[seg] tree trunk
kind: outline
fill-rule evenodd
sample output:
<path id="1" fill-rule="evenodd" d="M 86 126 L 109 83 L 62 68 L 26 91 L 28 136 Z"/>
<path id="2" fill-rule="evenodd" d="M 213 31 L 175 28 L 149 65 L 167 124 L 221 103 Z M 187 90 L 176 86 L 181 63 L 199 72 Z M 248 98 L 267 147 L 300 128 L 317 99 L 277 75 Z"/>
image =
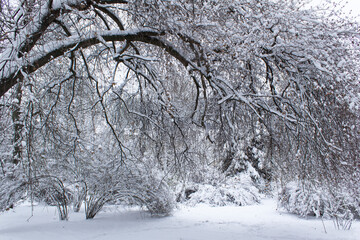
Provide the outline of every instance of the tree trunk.
<path id="1" fill-rule="evenodd" d="M 14 126 L 14 132 L 13 145 L 14 147 L 13 152 L 12 163 L 15 165 L 19 164 L 21 160 L 22 156 L 21 135 L 22 137 L 21 131 L 22 133 L 23 125 L 21 119 L 21 111 L 20 109 L 22 97 L 21 83 L 18 83 L 15 88 L 15 97 L 13 102 L 12 119 Z"/>

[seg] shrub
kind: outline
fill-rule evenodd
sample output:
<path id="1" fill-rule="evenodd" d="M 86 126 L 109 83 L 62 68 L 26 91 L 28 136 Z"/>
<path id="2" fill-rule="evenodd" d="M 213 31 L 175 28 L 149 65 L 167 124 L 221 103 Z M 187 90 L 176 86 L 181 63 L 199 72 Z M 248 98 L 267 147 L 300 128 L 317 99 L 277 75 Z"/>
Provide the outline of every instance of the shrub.
<path id="1" fill-rule="evenodd" d="M 352 196 L 349 193 L 350 191 L 345 192 L 343 188 L 324 186 L 320 186 L 306 185 L 294 182 L 293 182 L 286 185 L 279 194 L 279 200 L 280 206 L 284 208 L 288 211 L 299 215 L 303 217 L 312 216 L 330 218 L 334 220 L 336 228 L 348 229 L 351 225 L 352 220 L 356 218 L 360 219 L 360 202 L 358 197 Z"/>

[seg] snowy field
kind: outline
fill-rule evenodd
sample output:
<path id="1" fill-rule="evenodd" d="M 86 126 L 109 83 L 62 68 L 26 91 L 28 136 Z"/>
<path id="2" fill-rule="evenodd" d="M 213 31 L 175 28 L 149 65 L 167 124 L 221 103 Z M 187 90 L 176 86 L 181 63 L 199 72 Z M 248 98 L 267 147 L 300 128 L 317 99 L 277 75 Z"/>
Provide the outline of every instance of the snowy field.
<path id="1" fill-rule="evenodd" d="M 159 218 L 151 217 L 145 212 L 140 210 L 111 206 L 107 207 L 92 220 L 84 220 L 84 212 L 76 213 L 71 213 L 69 221 L 59 222 L 55 207 L 34 206 L 34 215 L 29 219 L 31 215 L 31 207 L 25 204 L 7 212 L 0 214 L 0 240 L 40 240 L 44 239 L 51 240 L 90 240 L 94 239 L 101 240 L 176 240 L 219 240 L 260 239 L 337 239 L 360 239 L 360 222 L 354 222 L 352 229 L 348 231 L 334 229 L 333 222 L 328 220 L 323 222 L 318 219 L 302 219 L 290 214 L 276 211 L 276 202 L 272 200 L 264 200 L 262 204 L 242 207 L 216 207 L 202 206 L 191 207 L 181 206 L 169 217 Z"/>

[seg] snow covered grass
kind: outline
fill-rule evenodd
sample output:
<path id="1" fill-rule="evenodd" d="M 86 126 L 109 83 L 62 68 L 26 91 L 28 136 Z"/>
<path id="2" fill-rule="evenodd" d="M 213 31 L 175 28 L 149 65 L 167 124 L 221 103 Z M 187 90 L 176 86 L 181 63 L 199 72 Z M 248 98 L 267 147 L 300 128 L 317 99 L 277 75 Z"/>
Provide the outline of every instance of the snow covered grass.
<path id="1" fill-rule="evenodd" d="M 212 207 L 205 205 L 199 205 L 195 207 L 181 206 L 175 210 L 172 216 L 160 218 L 152 217 L 146 212 L 139 209 L 116 206 L 107 206 L 93 220 L 85 220 L 84 212 L 77 213 L 71 212 L 68 221 L 59 221 L 56 208 L 39 205 L 34 207 L 34 215 L 29 219 L 31 215 L 31 206 L 24 204 L 12 210 L 0 214 L 0 240 L 36 240 L 40 239 L 63 240 L 88 240 L 97 239 L 116 240 L 120 239 L 133 240 L 155 239 L 160 240 L 192 240 L 197 239 L 212 240 L 219 239 L 223 240 L 240 239 L 347 239 L 359 239 L 360 233 L 360 222 L 354 222 L 352 229 L 348 231 L 336 230 L 331 220 L 323 220 L 312 218 L 305 219 L 276 210 L 276 200 L 268 199 L 257 205 L 238 207 L 234 206 Z M 324 225 L 327 232 L 325 234 Z"/>

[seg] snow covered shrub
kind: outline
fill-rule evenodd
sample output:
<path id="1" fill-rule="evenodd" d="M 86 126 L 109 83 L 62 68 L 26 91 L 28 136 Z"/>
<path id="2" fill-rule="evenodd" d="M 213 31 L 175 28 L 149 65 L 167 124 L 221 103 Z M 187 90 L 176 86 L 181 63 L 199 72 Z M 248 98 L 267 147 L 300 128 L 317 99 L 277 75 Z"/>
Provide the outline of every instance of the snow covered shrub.
<path id="1" fill-rule="evenodd" d="M 66 188 L 61 180 L 55 177 L 45 176 L 41 176 L 35 177 L 30 180 L 24 177 L 20 178 L 14 178 L 7 175 L 0 175 L 0 211 L 9 210 L 7 209 L 12 208 L 20 201 L 26 199 L 30 199 L 39 202 L 43 202 L 48 205 L 52 206 L 56 206 L 58 210 L 60 220 L 68 220 L 68 207 L 71 202 L 72 196 L 71 191 L 67 188 Z"/>
<path id="2" fill-rule="evenodd" d="M 164 182 L 160 183 L 158 182 L 154 182 L 154 185 L 149 184 L 143 187 L 148 187 L 150 188 L 146 191 L 146 195 L 143 195 L 143 199 L 142 201 L 151 214 L 155 216 L 166 216 L 170 214 L 174 207 L 174 198 L 172 193 L 169 188 Z M 151 186 L 155 187 L 152 190 Z"/>
<path id="3" fill-rule="evenodd" d="M 161 216 L 165 216 L 170 214 L 174 207 L 174 195 L 173 193 L 164 180 L 162 174 L 157 171 L 146 170 L 143 168 L 137 168 L 123 173 L 127 180 L 123 182 L 117 186 L 116 193 L 114 197 L 114 202 L 118 203 L 136 205 L 142 206 L 146 207 L 149 212 L 153 215 Z"/>
<path id="4" fill-rule="evenodd" d="M 107 170 L 104 166 L 99 167 L 101 168 L 97 168 L 90 171 L 87 177 L 82 180 L 83 184 L 84 192 L 84 197 L 85 213 L 86 219 L 91 219 L 95 217 L 97 213 L 101 210 L 104 205 L 114 199 L 114 193 L 116 193 L 117 186 L 122 183 L 126 182 L 126 178 L 120 175 L 111 175 L 116 174 L 115 172 L 111 173 L 108 168 Z"/>
<path id="5" fill-rule="evenodd" d="M 18 180 L 12 180 L 7 178 L 6 176 L 0 175 L 0 212 L 7 210 L 14 207 L 16 204 L 18 202 L 26 197 L 27 186 L 27 182 Z"/>
<path id="6" fill-rule="evenodd" d="M 72 194 L 70 190 L 64 186 L 64 183 L 60 179 L 53 177 L 42 177 L 34 180 L 34 184 L 33 182 L 30 188 L 34 195 L 37 201 L 44 202 L 51 206 L 56 206 L 58 210 L 60 220 L 68 220 L 68 212 L 69 214 L 68 207 L 72 200 Z"/>
<path id="7" fill-rule="evenodd" d="M 236 205 L 240 206 L 253 204 L 259 202 L 264 195 L 260 192 L 261 186 L 259 185 L 264 185 L 261 179 L 255 170 L 250 166 L 252 165 L 248 163 L 246 170 L 233 176 L 224 176 L 220 171 L 217 175 L 215 171 L 212 177 L 208 176 L 208 179 L 200 183 L 191 183 L 183 189 L 182 196 L 177 198 L 191 205 L 195 205 L 199 203 L 203 203 L 215 206 Z"/>
<path id="8" fill-rule="evenodd" d="M 283 207 L 288 211 L 299 215 L 304 217 L 309 215 L 318 216 L 316 217 L 323 216 L 326 202 L 326 198 L 323 193 L 321 189 L 314 192 L 309 191 L 309 189 L 300 187 L 295 183 L 291 183 L 286 186 L 279 194 L 279 201 L 282 207 Z"/>
<path id="9" fill-rule="evenodd" d="M 94 187 L 92 190 L 88 191 L 84 201 L 85 203 L 85 215 L 86 219 L 93 219 L 97 213 L 101 210 L 104 205 L 111 200 L 111 196 L 109 196 L 106 192 L 98 191 Z"/>
<path id="10" fill-rule="evenodd" d="M 85 200 L 85 209 L 86 219 L 93 219 L 106 203 L 121 204 L 128 204 L 144 206 L 148 209 L 151 214 L 156 215 L 168 215 L 174 207 L 172 194 L 168 186 L 159 176 L 159 174 L 155 173 L 149 169 L 145 169 L 143 165 L 124 164 L 116 168 L 111 168 L 99 170 L 92 173 L 91 177 L 84 180 Z"/>
<path id="11" fill-rule="evenodd" d="M 289 212 L 297 214 L 303 217 L 312 216 L 330 218 L 334 220 L 336 228 L 349 229 L 351 225 L 351 221 L 355 218 L 360 218 L 360 203 L 357 196 L 357 199 L 347 193 L 342 189 L 334 187 L 330 189 L 328 186 L 306 186 L 293 182 L 286 185 L 279 194 L 279 202 L 281 207 L 285 208 Z"/>

